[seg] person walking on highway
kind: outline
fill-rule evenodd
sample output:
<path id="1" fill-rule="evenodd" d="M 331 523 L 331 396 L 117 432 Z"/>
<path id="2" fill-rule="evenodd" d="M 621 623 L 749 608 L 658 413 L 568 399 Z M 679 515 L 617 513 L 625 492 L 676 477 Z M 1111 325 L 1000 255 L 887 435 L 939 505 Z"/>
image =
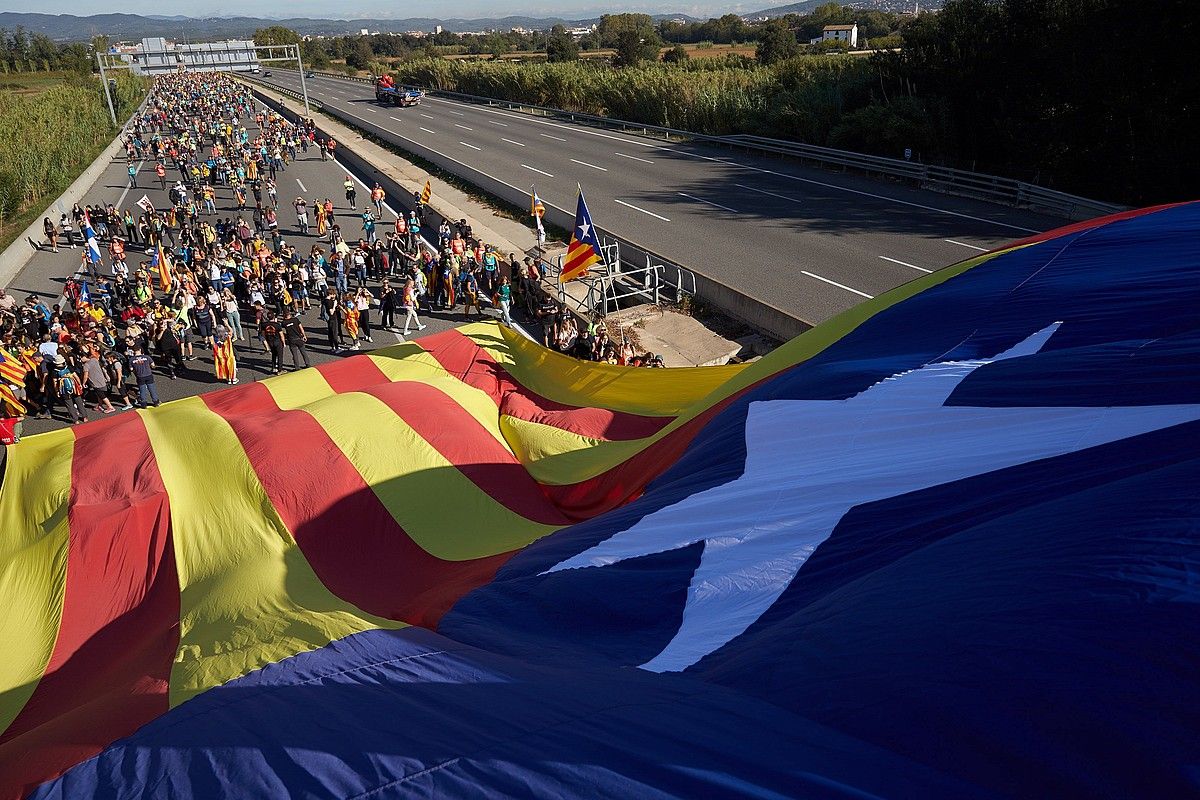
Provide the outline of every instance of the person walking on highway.
<path id="1" fill-rule="evenodd" d="M 347 175 L 343 184 L 346 199 L 352 211 L 356 211 L 356 188 L 351 176 Z"/>
<path id="2" fill-rule="evenodd" d="M 383 219 L 383 203 L 385 196 L 385 192 L 377 181 L 371 192 L 371 199 L 376 211 L 376 219 Z"/>
<path id="3" fill-rule="evenodd" d="M 269 350 L 271 358 L 271 374 L 279 374 L 283 368 L 283 360 L 284 342 L 282 328 L 273 309 L 267 309 L 260 326 L 260 337 Z"/>
<path id="4" fill-rule="evenodd" d="M 283 337 L 290 352 L 294 370 L 299 368 L 302 361 L 305 368 L 311 365 L 306 351 L 307 336 L 302 323 L 293 310 L 289 308 L 284 311 L 282 326 Z"/>
<path id="5" fill-rule="evenodd" d="M 427 326 L 421 323 L 417 315 L 417 307 L 419 300 L 415 284 L 411 278 L 406 281 L 402 291 L 402 306 L 406 314 L 403 336 L 409 335 L 409 325 L 415 323 L 418 331 L 424 330 Z"/>
<path id="6" fill-rule="evenodd" d="M 166 171 L 165 166 L 161 160 L 155 163 L 155 173 L 159 181 L 161 190 L 166 190 Z"/>
<path id="7" fill-rule="evenodd" d="M 512 299 L 510 280 L 506 275 L 500 279 L 500 285 L 497 290 L 496 295 L 496 300 L 501 312 L 504 323 L 511 327 L 513 324 L 510 314 L 510 310 Z"/>
<path id="8" fill-rule="evenodd" d="M 343 338 L 341 327 L 341 314 L 338 291 L 334 287 L 329 287 L 321 301 L 322 316 L 326 323 L 328 344 L 331 350 L 336 353 L 341 350 Z"/>
<path id="9" fill-rule="evenodd" d="M 302 196 L 298 196 L 293 204 L 297 218 L 298 226 L 302 234 L 307 235 L 309 231 L 309 227 L 307 203 Z"/>
<path id="10" fill-rule="evenodd" d="M 139 404 L 144 408 L 151 405 L 158 406 L 160 402 L 156 389 L 153 371 L 153 359 L 145 353 L 140 345 L 135 345 L 133 353 L 129 360 L 130 370 L 135 377 L 138 391 Z"/>
<path id="11" fill-rule="evenodd" d="M 358 313 L 358 322 L 364 339 L 368 342 L 374 342 L 371 336 L 370 319 L 370 307 L 374 298 L 371 292 L 365 287 L 359 287 L 355 295 L 355 307 Z"/>
<path id="12" fill-rule="evenodd" d="M 56 227 L 49 217 L 45 217 L 43 227 L 47 242 L 53 253 L 59 253 L 58 242 L 58 231 Z"/>
<path id="13" fill-rule="evenodd" d="M 138 188 L 136 180 L 137 170 L 136 164 L 130 162 L 127 169 L 130 188 Z"/>

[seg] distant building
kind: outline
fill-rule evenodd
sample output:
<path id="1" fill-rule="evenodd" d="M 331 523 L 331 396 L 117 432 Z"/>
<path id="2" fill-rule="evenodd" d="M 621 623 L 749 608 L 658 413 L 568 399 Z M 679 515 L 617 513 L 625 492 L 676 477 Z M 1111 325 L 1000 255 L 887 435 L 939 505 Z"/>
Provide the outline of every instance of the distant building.
<path id="1" fill-rule="evenodd" d="M 433 32 L 435 36 L 436 35 L 443 33 L 443 27 L 440 25 L 436 25 Z"/>
<path id="2" fill-rule="evenodd" d="M 810 44 L 816 44 L 822 41 L 844 41 L 852 48 L 857 47 L 858 41 L 858 32 L 857 23 L 834 25 L 827 25 L 823 27 L 821 37 L 810 40 Z"/>
<path id="3" fill-rule="evenodd" d="M 253 41 L 241 40 L 231 40 L 207 43 L 183 44 L 162 38 L 144 38 L 139 45 L 122 51 L 122 59 L 131 64 L 133 73 L 145 75 L 155 75 L 178 71 L 182 68 L 195 71 L 224 71 L 247 72 L 260 67 Z"/>

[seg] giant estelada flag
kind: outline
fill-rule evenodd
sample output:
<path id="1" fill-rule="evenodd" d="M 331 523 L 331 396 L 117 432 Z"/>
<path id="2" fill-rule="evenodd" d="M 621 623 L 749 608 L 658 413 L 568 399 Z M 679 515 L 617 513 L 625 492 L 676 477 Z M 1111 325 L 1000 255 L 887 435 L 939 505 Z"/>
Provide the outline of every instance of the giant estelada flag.
<path id="1" fill-rule="evenodd" d="M 0 513 L 0 796 L 48 798 L 601 797 L 1175 798 L 1200 795 L 1200 203 L 1133 212 L 1062 229 L 930 274 L 851 310 L 748 365 L 686 370 L 641 370 L 571 361 L 490 322 L 243 386 L 32 437 L 9 449 Z"/>

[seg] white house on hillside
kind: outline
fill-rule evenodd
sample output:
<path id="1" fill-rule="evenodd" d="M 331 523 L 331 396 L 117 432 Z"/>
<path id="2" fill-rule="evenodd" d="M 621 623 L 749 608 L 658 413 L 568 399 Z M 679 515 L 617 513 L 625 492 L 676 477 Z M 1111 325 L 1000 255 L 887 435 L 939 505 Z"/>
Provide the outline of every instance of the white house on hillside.
<path id="1" fill-rule="evenodd" d="M 821 41 L 836 40 L 847 42 L 850 47 L 857 47 L 858 32 L 857 23 L 852 24 L 830 25 L 824 26 L 821 37 L 810 40 L 810 44 L 815 44 Z"/>

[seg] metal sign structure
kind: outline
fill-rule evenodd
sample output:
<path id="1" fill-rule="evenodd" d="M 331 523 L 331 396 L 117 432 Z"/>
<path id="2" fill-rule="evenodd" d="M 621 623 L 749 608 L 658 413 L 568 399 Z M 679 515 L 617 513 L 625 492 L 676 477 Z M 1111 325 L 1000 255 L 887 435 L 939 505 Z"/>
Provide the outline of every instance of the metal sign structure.
<path id="1" fill-rule="evenodd" d="M 186 52 L 192 63 L 183 62 L 183 52 L 176 53 L 179 70 L 185 71 L 199 67 L 204 71 L 217 71 L 227 66 L 230 72 L 234 71 L 235 62 L 224 60 L 222 56 L 238 55 L 253 51 L 259 62 L 295 62 L 300 75 L 301 87 L 306 114 L 310 113 L 309 101 L 299 44 L 280 45 L 257 45 L 235 48 L 214 46 L 194 47 Z M 106 70 L 138 70 L 142 65 L 132 61 L 125 61 L 120 54 L 107 52 L 96 52 L 96 60 L 113 124 L 118 124 Z"/>

